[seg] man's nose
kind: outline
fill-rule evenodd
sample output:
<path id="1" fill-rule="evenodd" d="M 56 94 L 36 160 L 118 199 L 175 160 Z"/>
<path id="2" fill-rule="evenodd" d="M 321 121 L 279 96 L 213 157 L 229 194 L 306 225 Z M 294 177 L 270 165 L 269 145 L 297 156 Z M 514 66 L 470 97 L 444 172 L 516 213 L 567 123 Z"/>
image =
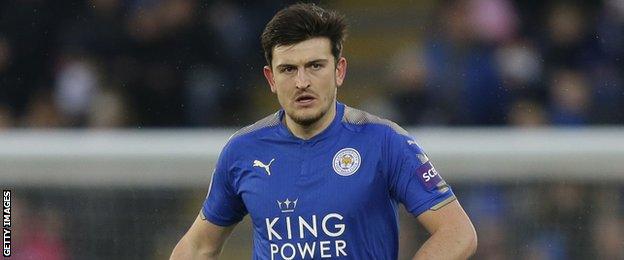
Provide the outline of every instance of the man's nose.
<path id="1" fill-rule="evenodd" d="M 300 89 L 305 89 L 309 87 L 310 85 L 310 80 L 305 70 L 298 70 L 296 78 L 296 87 Z"/>

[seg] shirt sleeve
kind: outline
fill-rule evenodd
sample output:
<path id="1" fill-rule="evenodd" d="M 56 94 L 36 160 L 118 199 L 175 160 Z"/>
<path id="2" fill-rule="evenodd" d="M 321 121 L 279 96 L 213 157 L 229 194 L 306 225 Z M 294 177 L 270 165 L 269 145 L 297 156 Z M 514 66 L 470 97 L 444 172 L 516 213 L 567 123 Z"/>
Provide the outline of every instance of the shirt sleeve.
<path id="1" fill-rule="evenodd" d="M 435 210 L 455 200 L 455 196 L 451 188 L 442 178 L 423 150 L 411 137 L 393 132 L 389 136 L 387 145 L 388 167 L 388 172 L 391 196 L 396 200 L 402 203 L 410 213 L 417 216 L 430 209 Z"/>
<path id="2" fill-rule="evenodd" d="M 240 222 L 247 213 L 246 207 L 245 207 L 241 197 L 236 191 L 232 182 L 232 178 L 229 163 L 229 145 L 225 145 L 227 146 L 222 150 L 211 178 L 209 189 L 201 211 L 202 219 L 207 220 L 216 225 L 223 226 L 228 226 Z"/>

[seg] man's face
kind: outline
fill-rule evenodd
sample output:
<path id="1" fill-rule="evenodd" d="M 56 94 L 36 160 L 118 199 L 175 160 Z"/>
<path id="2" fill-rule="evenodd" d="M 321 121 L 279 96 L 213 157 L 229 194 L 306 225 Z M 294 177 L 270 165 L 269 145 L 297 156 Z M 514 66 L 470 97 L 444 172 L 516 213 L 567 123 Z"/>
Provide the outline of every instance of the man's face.
<path id="1" fill-rule="evenodd" d="M 264 66 L 264 74 L 271 87 L 271 91 L 277 95 L 279 103 L 289 117 L 296 123 L 302 125 L 311 125 L 325 116 L 335 103 L 337 87 L 342 85 L 346 71 L 346 58 L 340 58 L 337 63 L 331 52 L 330 40 L 323 37 L 314 38 L 291 45 L 274 47 L 271 67 Z"/>

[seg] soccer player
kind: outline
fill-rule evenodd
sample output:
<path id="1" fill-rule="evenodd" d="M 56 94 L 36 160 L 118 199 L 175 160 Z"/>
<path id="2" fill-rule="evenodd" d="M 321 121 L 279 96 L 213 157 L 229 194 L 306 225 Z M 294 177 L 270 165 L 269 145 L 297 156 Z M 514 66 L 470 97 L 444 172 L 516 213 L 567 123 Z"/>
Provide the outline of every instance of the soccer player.
<path id="1" fill-rule="evenodd" d="M 216 259 L 235 225 L 249 213 L 253 224 L 253 259 L 311 259 L 332 258 L 355 259 L 396 259 L 398 252 L 398 203 L 402 203 L 431 234 L 415 255 L 414 259 L 464 259 L 475 253 L 477 239 L 474 227 L 450 188 L 437 172 L 425 153 L 406 131 L 394 123 L 348 106 L 336 101 L 337 88 L 342 85 L 346 74 L 347 60 L 341 55 L 346 27 L 343 16 L 312 4 L 296 4 L 279 11 L 267 25 L 261 39 L 268 65 L 264 67 L 264 75 L 283 109 L 233 134 L 223 149 L 218 160 L 203 207 L 195 221 L 173 250 L 171 259 Z"/>

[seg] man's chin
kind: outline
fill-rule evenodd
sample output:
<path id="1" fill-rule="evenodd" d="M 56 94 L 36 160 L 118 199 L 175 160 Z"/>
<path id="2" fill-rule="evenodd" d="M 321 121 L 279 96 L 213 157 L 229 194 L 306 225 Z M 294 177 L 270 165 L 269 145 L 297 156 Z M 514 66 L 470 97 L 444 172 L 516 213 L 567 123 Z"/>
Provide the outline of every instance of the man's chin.
<path id="1" fill-rule="evenodd" d="M 307 114 L 297 114 L 290 116 L 293 121 L 298 124 L 304 126 L 308 126 L 313 124 L 317 122 L 321 119 L 324 114 L 319 112 L 312 114 L 305 113 Z"/>

